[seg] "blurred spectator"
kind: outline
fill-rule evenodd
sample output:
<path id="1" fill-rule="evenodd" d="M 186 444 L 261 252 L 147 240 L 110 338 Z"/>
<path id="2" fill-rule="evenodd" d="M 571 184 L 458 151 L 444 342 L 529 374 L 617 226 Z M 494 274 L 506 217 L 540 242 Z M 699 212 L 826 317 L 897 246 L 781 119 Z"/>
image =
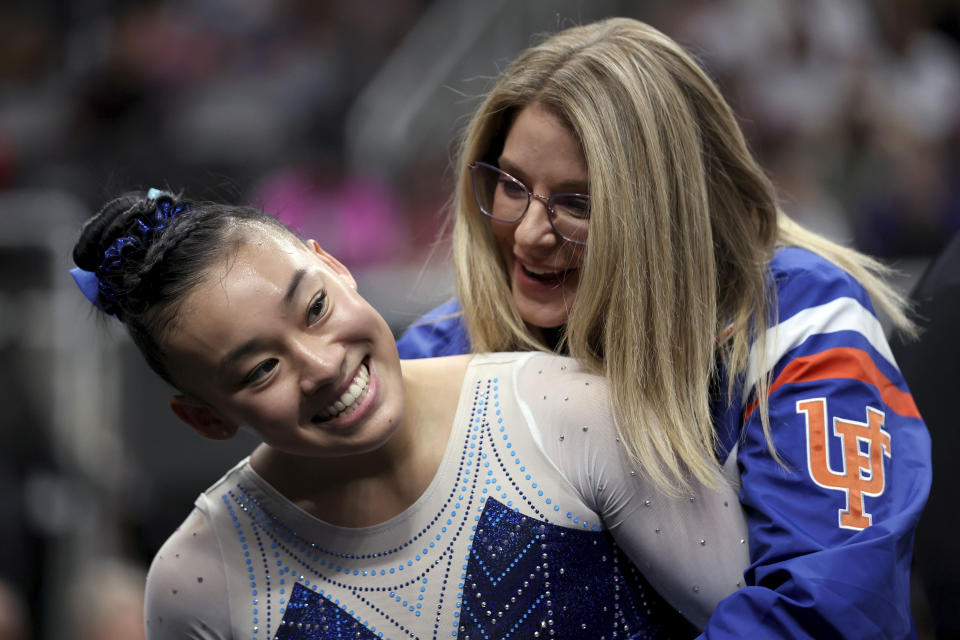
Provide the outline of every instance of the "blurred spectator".
<path id="1" fill-rule="evenodd" d="M 408 254 L 408 228 L 396 198 L 388 184 L 372 175 L 345 175 L 336 152 L 330 150 L 326 157 L 284 167 L 266 176 L 255 188 L 249 200 L 255 205 L 274 215 L 307 238 L 315 238 L 324 243 L 324 247 L 340 260 L 358 269 L 406 258 Z"/>
<path id="2" fill-rule="evenodd" d="M 17 372 L 24 359 L 30 357 L 29 352 L 10 342 L 11 318 L 20 317 L 6 308 L 10 299 L 0 293 L 0 344 L 0 360 L 8 364 L 0 369 L 0 404 L 3 408 L 3 417 L 0 421 L 0 533 L 0 580 L 5 580 L 9 590 L 24 599 L 18 602 L 17 613 L 35 621 L 37 627 L 41 626 L 42 614 L 39 604 L 44 597 L 40 577 L 46 572 L 45 555 L 46 535 L 41 526 L 31 518 L 27 493 L 29 485 L 53 469 L 47 425 L 30 403 L 30 392 Z M 9 252 L 0 252 L 0 265 L 8 265 Z M 21 255 L 20 264 L 29 264 Z M 9 294 L 5 287 L 0 286 L 0 291 Z"/>
<path id="3" fill-rule="evenodd" d="M 3 130 L 0 128 L 0 189 L 6 188 L 12 183 L 13 179 L 15 165 L 14 150 Z"/>
<path id="4" fill-rule="evenodd" d="M 880 40 L 878 48 L 879 65 L 870 73 L 870 99 L 867 108 L 871 110 L 879 133 L 929 141 L 943 141 L 955 132 L 960 118 L 960 51 L 953 40 L 932 28 L 928 3 L 911 0 L 882 0 L 876 3 Z"/>
<path id="5" fill-rule="evenodd" d="M 78 640 L 145 640 L 145 632 L 143 608 L 146 575 L 144 570 L 124 560 L 116 558 L 105 558 L 91 563 L 90 569 L 73 584 L 70 596 L 73 616 L 70 625 L 72 636 Z"/>
<path id="6" fill-rule="evenodd" d="M 938 252 L 955 231 L 960 230 L 960 174 L 957 169 L 956 143 L 960 138 L 960 51 L 954 41 L 931 29 L 926 3 L 901 0 L 885 0 L 876 6 L 880 40 L 875 63 L 864 77 L 863 112 L 870 139 L 865 156 L 872 159 L 872 183 L 861 195 L 857 221 L 857 242 L 863 249 L 886 258 L 930 256 Z"/>
<path id="7" fill-rule="evenodd" d="M 799 221 L 840 241 L 854 241 L 859 248 L 885 258 L 929 256 L 937 252 L 952 232 L 960 228 L 960 187 L 955 150 L 960 131 L 960 53 L 953 39 L 932 29 L 928 3 L 899 0 L 876 2 L 815 0 L 800 4 L 787 1 L 727 0 L 691 3 L 676 28 L 683 40 L 692 43 L 732 96 L 753 144 L 771 170 L 784 199 L 783 208 Z"/>
<path id="8" fill-rule="evenodd" d="M 731 95 L 752 144 L 770 170 L 781 195 L 784 210 L 802 224 L 837 241 L 850 244 L 854 234 L 844 202 L 832 189 L 842 152 L 843 129 L 855 89 L 858 69 L 871 44 L 866 5 L 858 0 L 838 3 L 827 0 L 814 0 L 800 5 L 787 1 L 726 0 L 720 3 L 696 3 L 698 8 L 676 26 L 684 41 L 693 42 L 711 73 L 716 73 L 727 94 Z"/>
<path id="9" fill-rule="evenodd" d="M 28 614 L 22 595 L 10 585 L 0 579 L 0 640 L 27 640 L 31 637 Z"/>
<path id="10" fill-rule="evenodd" d="M 0 41 L 3 45 L 0 49 L 0 77 L 6 82 L 31 82 L 44 76 L 54 60 L 55 47 L 52 41 L 52 25 L 44 19 L 43 12 L 18 11 L 11 3 L 5 3 L 0 9 Z"/>
<path id="11" fill-rule="evenodd" d="M 856 239 L 858 246 L 870 253 L 888 259 L 910 257 L 929 257 L 942 249 L 946 240 L 960 229 L 960 173 L 955 162 L 950 161 L 952 153 L 942 143 L 915 138 L 903 140 L 901 145 L 887 144 L 875 169 L 877 175 L 886 177 L 886 181 L 873 184 L 870 191 L 863 194 L 858 213 Z"/>

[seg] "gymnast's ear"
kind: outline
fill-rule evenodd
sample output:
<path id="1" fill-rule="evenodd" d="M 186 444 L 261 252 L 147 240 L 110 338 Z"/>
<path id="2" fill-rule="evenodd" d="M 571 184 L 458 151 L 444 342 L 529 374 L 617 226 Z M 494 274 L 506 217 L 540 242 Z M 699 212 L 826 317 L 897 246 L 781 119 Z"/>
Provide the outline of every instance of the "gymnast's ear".
<path id="1" fill-rule="evenodd" d="M 187 395 L 175 395 L 170 398 L 169 404 L 172 411 L 178 418 L 187 424 L 204 437 L 214 440 L 226 440 L 232 438 L 238 430 L 238 426 L 224 419 L 215 411 L 203 403 Z"/>
<path id="2" fill-rule="evenodd" d="M 357 285 L 355 280 L 347 267 L 340 262 L 330 254 L 321 248 L 315 240 L 311 239 L 307 241 L 308 246 L 321 260 L 324 264 L 347 283 L 350 288 L 356 289 Z"/>

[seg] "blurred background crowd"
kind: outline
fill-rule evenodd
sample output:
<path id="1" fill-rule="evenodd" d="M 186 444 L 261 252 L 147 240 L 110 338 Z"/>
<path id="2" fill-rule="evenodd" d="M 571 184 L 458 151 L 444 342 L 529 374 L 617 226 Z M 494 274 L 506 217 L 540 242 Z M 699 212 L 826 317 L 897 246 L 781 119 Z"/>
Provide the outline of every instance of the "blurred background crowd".
<path id="1" fill-rule="evenodd" d="M 355 271 L 361 288 L 397 332 L 453 291 L 440 232 L 457 132 L 499 69 L 542 34 L 610 15 L 636 16 L 665 31 L 698 56 L 734 106 L 754 149 L 780 189 L 784 210 L 817 231 L 878 256 L 900 268 L 904 290 L 960 227 L 960 7 L 952 0 L 512 0 L 151 0 L 5 0 L 0 7 L 0 512 L 0 640 L 34 638 L 140 638 L 143 575 L 155 550 L 188 513 L 194 497 L 253 447 L 251 438 L 218 443 L 203 440 L 176 421 L 164 405 L 169 390 L 153 379 L 121 333 L 99 324 L 65 272 L 78 227 L 107 197 L 129 188 L 172 187 L 193 197 L 257 204 L 313 237 Z"/>

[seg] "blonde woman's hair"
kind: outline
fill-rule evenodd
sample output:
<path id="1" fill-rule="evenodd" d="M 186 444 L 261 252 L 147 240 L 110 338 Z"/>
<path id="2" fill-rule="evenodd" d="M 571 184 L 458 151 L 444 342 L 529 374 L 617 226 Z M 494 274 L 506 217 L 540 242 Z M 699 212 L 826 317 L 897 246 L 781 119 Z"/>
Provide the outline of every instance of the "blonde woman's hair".
<path id="1" fill-rule="evenodd" d="M 472 118 L 460 148 L 454 210 L 453 251 L 457 291 L 474 351 L 547 349 L 540 331 L 524 322 L 513 303 L 508 274 L 487 219 L 475 206 L 467 163 L 478 160 L 496 163 L 514 116 L 529 104 L 539 103 L 566 123 L 579 142 L 588 171 L 591 200 L 590 236 L 583 261 L 577 293 L 569 311 L 565 338 L 570 354 L 609 379 L 618 431 L 626 448 L 648 476 L 669 492 L 685 489 L 690 475 L 710 485 L 716 476 L 716 438 L 709 405 L 711 382 L 718 378 L 718 358 L 728 373 L 728 397 L 732 396 L 735 378 L 745 372 L 751 344 L 762 350 L 765 321 L 776 307 L 767 272 L 775 247 L 793 244 L 819 253 L 855 276 L 897 327 L 911 329 L 900 297 L 883 281 L 884 267 L 867 257 L 807 231 L 779 212 L 773 185 L 751 155 L 733 113 L 713 82 L 675 42 L 650 26 L 631 19 L 615 18 L 563 31 L 522 53 L 503 73 Z M 765 435 L 774 458 L 767 405 L 768 377 L 761 380 L 756 390 Z"/>

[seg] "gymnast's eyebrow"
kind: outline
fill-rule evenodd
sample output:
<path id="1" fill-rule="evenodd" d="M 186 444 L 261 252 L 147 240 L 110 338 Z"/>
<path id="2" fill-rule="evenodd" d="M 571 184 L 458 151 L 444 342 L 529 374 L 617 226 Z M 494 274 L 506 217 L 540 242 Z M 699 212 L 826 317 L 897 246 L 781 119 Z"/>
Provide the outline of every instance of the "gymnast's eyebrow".
<path id="1" fill-rule="evenodd" d="M 239 345 L 222 358 L 218 368 L 219 376 L 222 377 L 227 370 L 245 357 L 264 348 L 264 341 L 258 338 L 254 338 Z M 300 284 L 307 273 L 306 269 L 301 268 L 294 273 L 291 279 L 283 298 L 283 306 L 289 306 L 292 302 Z"/>
<path id="2" fill-rule="evenodd" d="M 244 358 L 265 348 L 265 342 L 258 338 L 254 338 L 243 343 L 229 352 L 228 354 L 221 359 L 218 369 L 218 375 L 221 379 L 225 377 L 226 372 Z"/>
<path id="3" fill-rule="evenodd" d="M 284 306 L 289 306 L 292 302 L 299 285 L 306 274 L 306 269 L 301 268 L 295 272 L 291 280 L 283 300 Z"/>

